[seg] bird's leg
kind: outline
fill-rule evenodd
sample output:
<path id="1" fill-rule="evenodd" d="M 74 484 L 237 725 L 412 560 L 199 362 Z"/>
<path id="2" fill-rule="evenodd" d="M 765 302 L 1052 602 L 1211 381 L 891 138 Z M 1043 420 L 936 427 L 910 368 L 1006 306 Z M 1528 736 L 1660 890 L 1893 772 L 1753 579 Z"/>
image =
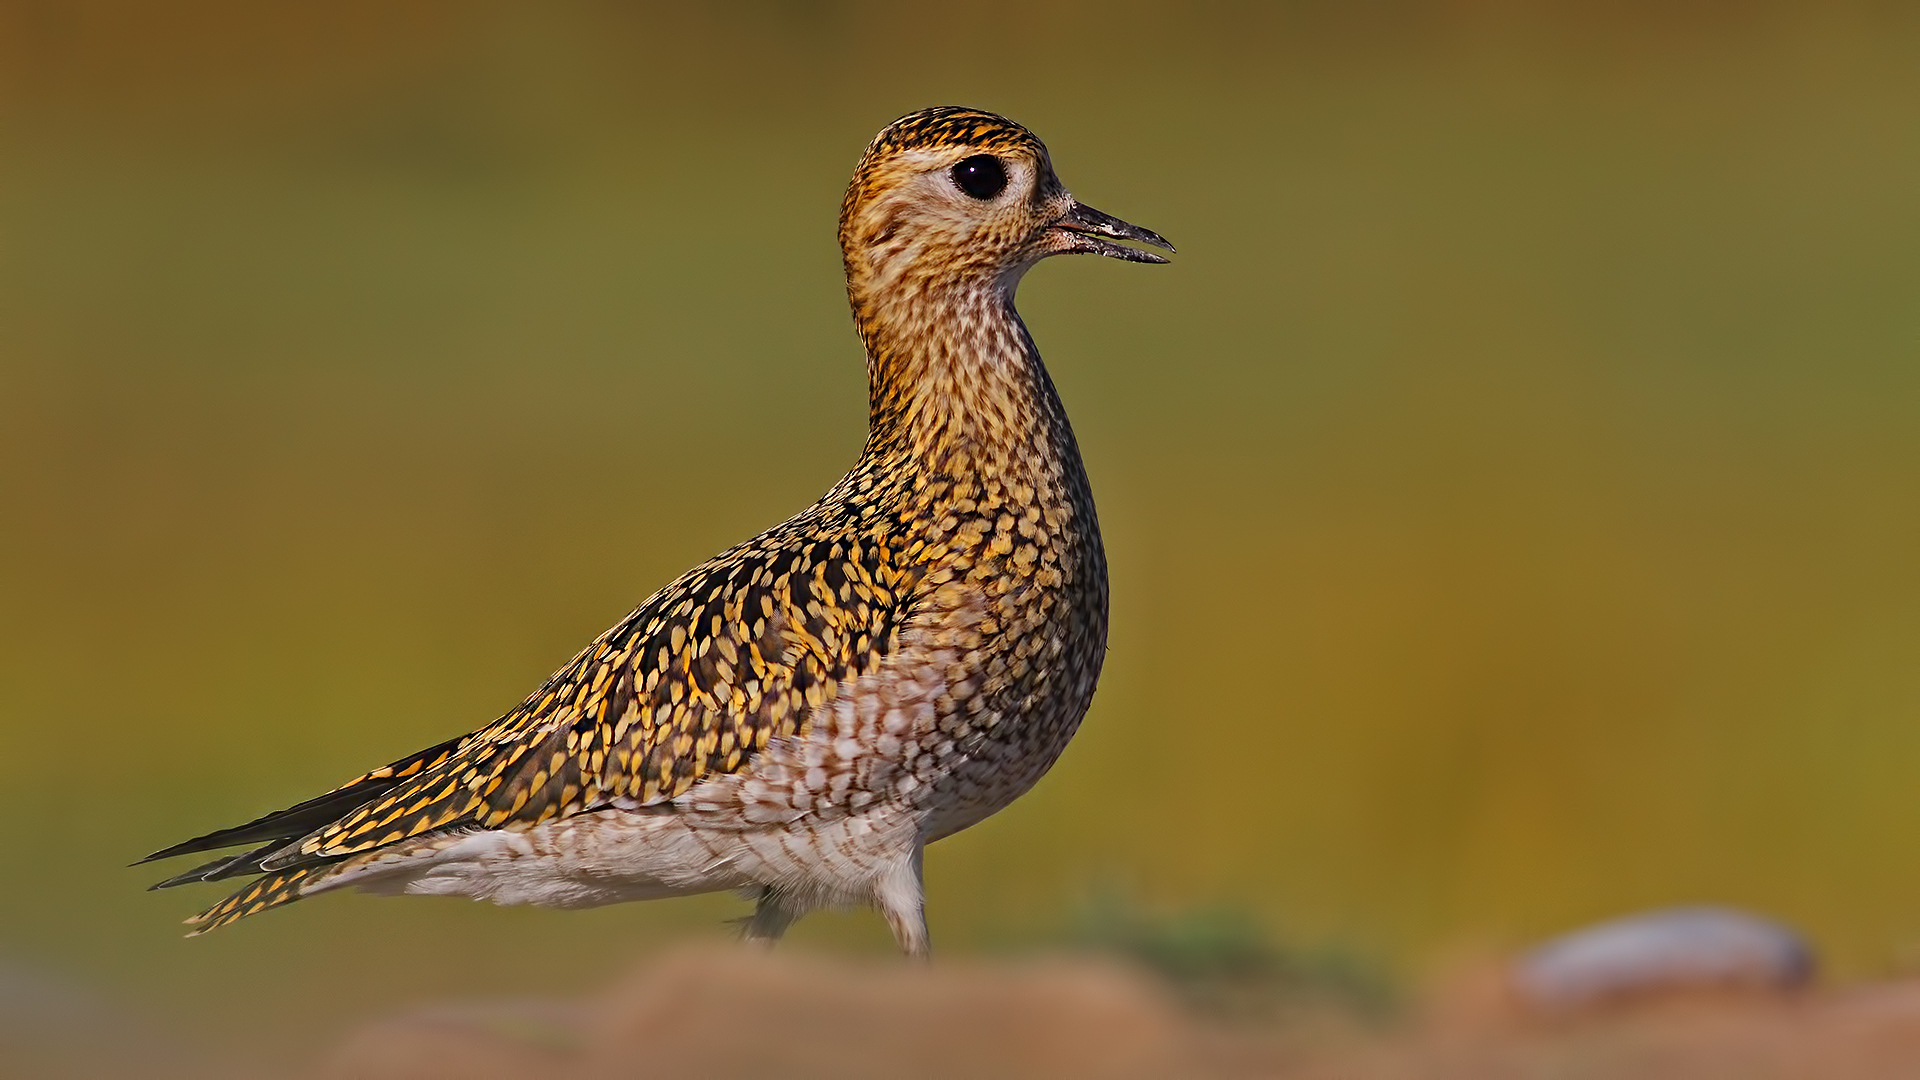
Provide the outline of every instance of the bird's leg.
<path id="1" fill-rule="evenodd" d="M 770 949 L 804 912 L 792 905 L 784 895 L 773 886 L 766 886 L 761 889 L 753 916 L 742 921 L 742 938 L 746 941 Z"/>
<path id="2" fill-rule="evenodd" d="M 908 957 L 918 960 L 930 959 L 930 941 L 926 922 L 923 880 L 923 843 L 916 839 L 910 854 L 883 874 L 875 884 L 874 901 L 891 928 L 899 946 Z"/>

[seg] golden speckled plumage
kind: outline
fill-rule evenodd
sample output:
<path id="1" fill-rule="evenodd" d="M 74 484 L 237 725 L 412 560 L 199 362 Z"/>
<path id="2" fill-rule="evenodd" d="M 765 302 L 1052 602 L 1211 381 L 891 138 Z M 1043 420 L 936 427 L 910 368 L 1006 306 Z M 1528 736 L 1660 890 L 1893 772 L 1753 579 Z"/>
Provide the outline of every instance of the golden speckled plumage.
<path id="1" fill-rule="evenodd" d="M 1091 699 L 1105 647 L 1108 583 L 1093 502 L 1067 417 L 1011 300 L 1020 275 L 1046 255 L 1086 251 L 1136 261 L 1165 261 L 1110 239 L 1166 242 L 1075 202 L 1055 178 L 1043 144 L 1013 122 L 975 110 L 937 107 L 895 121 L 874 140 L 857 168 L 840 215 L 849 294 L 870 367 L 870 436 L 858 463 L 818 503 L 789 521 L 691 570 L 640 605 L 501 719 L 276 814 L 169 848 L 150 858 L 252 844 L 161 884 L 261 875 L 192 921 L 198 931 L 342 885 L 569 907 L 734 887 L 760 900 L 748 934 L 771 939 L 807 909 L 830 902 L 878 905 L 909 953 L 927 950 L 919 875 L 923 845 L 981 820 L 1032 786 L 1066 746 Z M 961 189 L 956 169 L 984 160 L 1003 185 L 987 197 Z"/>

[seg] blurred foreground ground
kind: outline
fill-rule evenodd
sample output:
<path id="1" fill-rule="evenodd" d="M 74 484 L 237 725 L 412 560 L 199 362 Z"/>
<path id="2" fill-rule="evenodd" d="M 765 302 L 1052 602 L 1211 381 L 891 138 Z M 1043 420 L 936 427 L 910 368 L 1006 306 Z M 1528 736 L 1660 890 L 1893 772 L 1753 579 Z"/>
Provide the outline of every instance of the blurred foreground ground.
<path id="1" fill-rule="evenodd" d="M 1650 1001 L 1580 1018 L 1545 1022 L 1520 1017 L 1509 1005 L 1495 967 L 1451 978 L 1400 1022 L 1370 1022 L 1338 1009 L 1297 1003 L 1254 1019 L 1209 1017 L 1178 1005 L 1166 985 L 1128 968 L 1081 958 L 1000 965 L 953 964 L 920 971 L 896 964 L 849 962 L 796 953 L 768 955 L 738 950 L 701 950 L 669 955 L 594 998 L 579 1002 L 454 1006 L 424 1010 L 366 1026 L 342 1041 L 318 1074 L 330 1080 L 373 1078 L 698 1075 L 707 1076 L 1129 1077 L 1468 1078 L 1823 1078 L 1912 1077 L 1920 1063 L 1920 981 L 1857 986 L 1787 999 L 1739 994 Z"/>
<path id="2" fill-rule="evenodd" d="M 1299 998 L 1231 1016 L 1183 1002 L 1171 983 L 1115 961 L 1066 956 L 995 963 L 944 961 L 927 970 L 896 962 L 705 946 L 659 956 L 599 992 L 573 1000 L 477 1000 L 420 1007 L 361 1024 L 337 1036 L 317 1061 L 191 1062 L 179 1055 L 102 1051 L 110 1033 L 42 1025 L 39 1048 L 20 1041 L 4 1047 L 17 1075 L 79 1078 L 92 1075 L 277 1076 L 316 1080 L 484 1080 L 540 1076 L 601 1077 L 1281 1077 L 1305 1080 L 1572 1078 L 1610 1080 L 1912 1077 L 1920 1057 L 1920 980 L 1860 984 L 1789 996 L 1730 993 L 1646 1001 L 1551 1021 L 1523 1016 L 1511 1003 L 1497 964 L 1466 965 L 1394 1019 L 1367 1018 L 1350 1009 Z"/>

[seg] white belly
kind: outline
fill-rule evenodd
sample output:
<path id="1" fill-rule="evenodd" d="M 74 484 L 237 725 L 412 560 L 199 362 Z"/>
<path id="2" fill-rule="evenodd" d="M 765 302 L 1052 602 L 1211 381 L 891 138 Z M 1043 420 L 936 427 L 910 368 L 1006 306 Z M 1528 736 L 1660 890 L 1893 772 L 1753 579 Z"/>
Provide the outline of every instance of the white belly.
<path id="1" fill-rule="evenodd" d="M 501 904 L 571 908 L 772 885 L 819 906 L 859 903 L 870 898 L 876 878 L 912 850 L 918 824 L 909 815 L 888 811 L 846 816 L 814 826 L 724 826 L 673 812 L 610 810 L 579 815 L 524 830 L 490 830 L 443 838 L 413 851 L 388 853 L 327 880 L 323 888 L 357 887 L 371 892 L 461 896 Z"/>

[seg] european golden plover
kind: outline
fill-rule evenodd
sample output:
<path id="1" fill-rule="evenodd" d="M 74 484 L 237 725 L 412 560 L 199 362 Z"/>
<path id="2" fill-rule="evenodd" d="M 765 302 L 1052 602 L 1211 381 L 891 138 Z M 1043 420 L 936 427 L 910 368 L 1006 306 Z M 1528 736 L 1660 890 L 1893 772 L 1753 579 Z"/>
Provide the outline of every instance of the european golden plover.
<path id="1" fill-rule="evenodd" d="M 277 813 L 166 848 L 149 859 L 248 845 L 155 886 L 260 875 L 191 921 L 196 934 L 309 895 L 345 887 L 571 908 L 730 889 L 758 900 L 746 936 L 772 941 L 796 918 L 821 905 L 873 904 L 909 955 L 929 951 L 921 877 L 924 845 L 979 822 L 1030 789 L 1062 753 L 1090 704 L 1106 648 L 1107 571 L 1091 493 L 1068 418 L 1012 299 L 1021 276 L 1044 257 L 1082 252 L 1149 264 L 1167 260 L 1117 240 L 1173 249 L 1159 236 L 1078 203 L 1058 181 L 1044 145 L 1021 125 L 980 110 L 938 106 L 900 118 L 877 135 L 858 165 L 840 211 L 840 237 L 852 310 L 868 358 L 870 435 L 854 468 L 804 513 L 684 573 L 595 640 L 506 716 Z"/>

